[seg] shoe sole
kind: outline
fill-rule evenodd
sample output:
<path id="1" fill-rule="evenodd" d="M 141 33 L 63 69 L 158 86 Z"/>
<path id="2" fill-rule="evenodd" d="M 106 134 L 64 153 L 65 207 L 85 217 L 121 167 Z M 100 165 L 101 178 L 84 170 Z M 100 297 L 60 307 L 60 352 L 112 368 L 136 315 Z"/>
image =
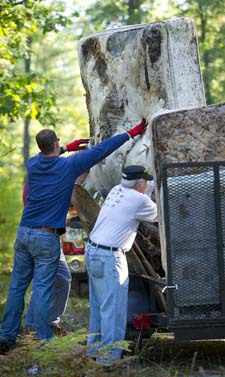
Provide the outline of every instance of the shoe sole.
<path id="1" fill-rule="evenodd" d="M 9 352 L 10 350 L 10 349 L 9 345 L 5 344 L 0 344 L 0 354 L 5 354 Z"/>

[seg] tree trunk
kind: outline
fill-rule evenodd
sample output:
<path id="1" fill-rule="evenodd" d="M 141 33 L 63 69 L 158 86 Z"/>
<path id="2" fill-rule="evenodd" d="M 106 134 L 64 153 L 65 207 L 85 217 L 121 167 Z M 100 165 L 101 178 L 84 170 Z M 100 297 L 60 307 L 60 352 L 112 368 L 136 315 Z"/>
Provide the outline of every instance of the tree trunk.
<path id="1" fill-rule="evenodd" d="M 130 25 L 136 24 L 140 24 L 141 23 L 141 19 L 140 6 L 142 2 L 143 1 L 137 0 L 129 0 L 128 7 L 128 14 L 129 16 L 127 24 Z"/>
<path id="2" fill-rule="evenodd" d="M 210 53 L 207 49 L 205 45 L 207 38 L 208 19 L 207 8 L 205 9 L 202 8 L 201 4 L 199 4 L 199 15 L 201 23 L 200 24 L 201 35 L 200 36 L 200 41 L 202 45 L 203 49 L 203 56 L 202 54 L 203 60 L 203 65 L 204 69 L 203 74 L 205 88 L 205 92 L 207 104 L 211 104 L 212 103 L 212 99 L 210 81 L 209 73 L 210 59 Z"/>
<path id="3" fill-rule="evenodd" d="M 30 156 L 30 135 L 29 131 L 30 121 L 30 117 L 25 116 L 24 123 L 24 136 L 23 151 L 24 169 L 25 167 L 27 162 Z M 31 72 L 31 51 L 32 39 L 29 35 L 29 37 L 27 37 L 27 45 L 28 49 L 27 53 L 28 55 L 26 59 L 25 60 L 25 72 L 28 76 Z M 28 8 L 27 2 L 26 0 L 25 3 Z"/>

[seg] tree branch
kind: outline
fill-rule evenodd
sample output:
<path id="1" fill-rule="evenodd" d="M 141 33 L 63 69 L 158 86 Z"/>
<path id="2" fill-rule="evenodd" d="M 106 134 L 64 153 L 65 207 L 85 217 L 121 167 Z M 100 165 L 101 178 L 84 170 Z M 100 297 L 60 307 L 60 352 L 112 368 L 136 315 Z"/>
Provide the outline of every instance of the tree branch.
<path id="1" fill-rule="evenodd" d="M 15 3 L 12 1 L 10 1 L 13 6 L 17 6 L 18 5 L 23 4 L 27 1 L 26 0 L 22 0 L 20 1 L 19 1 Z"/>
<path id="2" fill-rule="evenodd" d="M 2 158 L 8 155 L 16 150 L 15 146 L 14 148 L 12 148 L 1 154 L 0 153 L 0 158 Z"/>

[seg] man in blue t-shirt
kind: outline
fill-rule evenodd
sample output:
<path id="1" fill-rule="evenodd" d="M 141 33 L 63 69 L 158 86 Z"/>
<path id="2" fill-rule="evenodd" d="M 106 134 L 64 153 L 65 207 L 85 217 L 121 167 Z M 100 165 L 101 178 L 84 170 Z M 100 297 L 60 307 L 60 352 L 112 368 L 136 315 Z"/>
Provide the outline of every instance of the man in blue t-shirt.
<path id="1" fill-rule="evenodd" d="M 70 291 L 72 278 L 71 273 L 65 258 L 63 251 L 61 249 L 60 257 L 55 277 L 54 290 L 54 296 L 53 303 L 51 311 L 51 327 L 54 333 L 62 335 L 67 333 L 59 327 L 60 318 L 64 313 L 66 309 L 68 299 Z M 30 300 L 27 311 L 25 325 L 26 323 L 26 332 L 32 330 L 33 332 L 34 324 L 34 309 L 36 302 L 36 291 L 35 286 L 33 281 L 32 283 L 32 289 L 30 297 Z M 27 205 L 28 181 L 26 180 L 24 185 L 23 196 L 23 200 L 24 206 Z M 80 178 L 77 179 L 80 180 Z"/>
<path id="2" fill-rule="evenodd" d="M 19 331 L 24 305 L 24 295 L 32 279 L 36 288 L 36 301 L 34 313 L 34 327 L 37 339 L 48 340 L 54 336 L 51 327 L 51 310 L 53 299 L 54 280 L 60 256 L 60 241 L 59 236 L 64 231 L 67 213 L 69 208 L 74 182 L 81 174 L 87 171 L 122 145 L 131 138 L 144 133 L 148 123 L 144 120 L 127 132 L 106 139 L 92 148 L 65 158 L 59 156 L 62 151 L 55 132 L 49 129 L 44 129 L 36 135 L 36 141 L 41 152 L 28 160 L 27 167 L 28 187 L 27 204 L 24 208 L 14 247 L 14 265 L 8 297 L 0 334 L 0 353 L 4 353 L 14 346 Z M 85 148 L 88 139 L 74 141 L 66 146 L 65 151 L 77 151 Z"/>

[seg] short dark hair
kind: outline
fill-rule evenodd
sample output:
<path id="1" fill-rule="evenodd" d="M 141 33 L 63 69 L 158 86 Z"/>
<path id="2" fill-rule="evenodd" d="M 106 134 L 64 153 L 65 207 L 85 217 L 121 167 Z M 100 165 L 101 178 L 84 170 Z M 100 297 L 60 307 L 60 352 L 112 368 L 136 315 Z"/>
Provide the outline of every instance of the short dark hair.
<path id="1" fill-rule="evenodd" d="M 58 141 L 55 131 L 54 131 L 50 129 L 42 129 L 36 136 L 36 141 L 38 145 L 39 148 L 43 154 L 48 154 L 54 151 L 54 143 Z"/>

